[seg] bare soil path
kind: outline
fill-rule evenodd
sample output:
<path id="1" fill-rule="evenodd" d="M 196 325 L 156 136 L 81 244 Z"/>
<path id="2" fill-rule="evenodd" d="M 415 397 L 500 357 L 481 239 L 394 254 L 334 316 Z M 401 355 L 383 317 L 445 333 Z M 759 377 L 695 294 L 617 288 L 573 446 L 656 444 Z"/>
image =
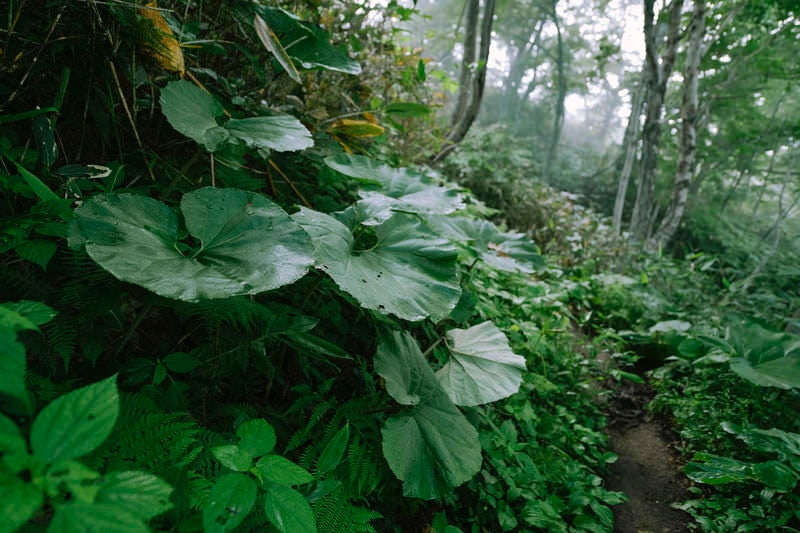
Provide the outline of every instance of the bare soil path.
<path id="1" fill-rule="evenodd" d="M 611 421 L 608 431 L 610 447 L 620 458 L 611 467 L 607 482 L 608 489 L 624 492 L 630 501 L 615 507 L 615 533 L 681 533 L 689 531 L 690 516 L 682 511 L 672 508 L 672 504 L 688 499 L 686 477 L 681 473 L 676 454 L 669 444 L 669 434 L 660 420 L 652 420 L 643 409 L 652 395 L 648 386 L 628 383 L 619 387 L 609 405 Z"/>

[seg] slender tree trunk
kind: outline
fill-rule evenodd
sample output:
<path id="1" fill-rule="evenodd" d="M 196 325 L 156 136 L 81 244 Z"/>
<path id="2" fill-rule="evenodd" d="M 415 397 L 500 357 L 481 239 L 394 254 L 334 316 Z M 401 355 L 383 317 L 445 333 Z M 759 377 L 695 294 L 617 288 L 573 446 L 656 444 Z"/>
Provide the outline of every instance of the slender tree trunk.
<path id="1" fill-rule="evenodd" d="M 567 87 L 565 72 L 565 59 L 563 38 L 559 19 L 557 9 L 558 0 L 552 0 L 552 9 L 551 16 L 555 26 L 557 34 L 557 55 L 556 60 L 557 80 L 557 99 L 551 137 L 543 171 L 543 179 L 546 183 L 552 178 L 553 168 L 556 162 L 564 121 L 565 109 L 564 109 Z"/>
<path id="2" fill-rule="evenodd" d="M 477 65 L 474 60 L 477 29 L 477 20 L 473 20 L 473 14 L 477 15 L 479 0 L 468 0 L 470 4 L 467 10 L 467 32 L 465 40 L 465 60 L 462 70 L 462 78 L 456 107 L 452 119 L 452 126 L 447 138 L 447 143 L 440 151 L 431 158 L 431 162 L 438 162 L 451 152 L 457 143 L 462 140 L 477 117 L 484 92 L 488 60 L 491 44 L 491 33 L 493 24 L 496 0 L 484 0 L 483 14 L 480 26 L 480 45 Z M 468 45 L 470 46 L 471 62 L 466 62 Z M 462 79 L 467 76 L 466 82 Z"/>
<path id="3" fill-rule="evenodd" d="M 628 123 L 624 134 L 623 143 L 623 148 L 624 158 L 622 168 L 619 177 L 617 193 L 614 206 L 613 217 L 613 227 L 615 232 L 619 235 L 621 228 L 623 211 L 629 182 L 637 149 L 641 124 L 641 115 L 642 111 L 643 95 L 645 91 L 645 84 L 643 79 L 641 79 L 634 90 L 631 106 L 631 111 Z"/>
<path id="4" fill-rule="evenodd" d="M 682 103 L 681 110 L 682 127 L 677 172 L 675 176 L 670 205 L 653 239 L 654 244 L 663 247 L 671 240 L 678 228 L 683 217 L 689 196 L 690 185 L 694 176 L 697 144 L 697 125 L 699 101 L 698 90 L 698 73 L 701 60 L 705 50 L 704 46 L 706 5 L 704 0 L 695 0 L 689 31 L 690 36 L 684 72 Z"/>
<path id="5" fill-rule="evenodd" d="M 680 16 L 683 0 L 672 0 L 668 7 L 668 17 L 664 50 L 659 62 L 657 29 L 654 25 L 654 0 L 644 0 L 644 30 L 646 50 L 645 65 L 647 94 L 645 123 L 642 132 L 642 155 L 640 161 L 636 200 L 631 221 L 631 231 L 638 240 L 646 241 L 650 233 L 653 217 L 655 194 L 655 174 L 657 168 L 665 93 L 668 81 L 673 69 L 680 32 Z"/>
<path id="6" fill-rule="evenodd" d="M 479 0 L 466 0 L 465 11 L 465 33 L 462 63 L 459 78 L 459 86 L 456 103 L 455 107 L 451 116 L 451 127 L 454 127 L 459 121 L 463 115 L 467 107 L 471 89 L 471 82 L 476 61 L 479 8 Z"/>

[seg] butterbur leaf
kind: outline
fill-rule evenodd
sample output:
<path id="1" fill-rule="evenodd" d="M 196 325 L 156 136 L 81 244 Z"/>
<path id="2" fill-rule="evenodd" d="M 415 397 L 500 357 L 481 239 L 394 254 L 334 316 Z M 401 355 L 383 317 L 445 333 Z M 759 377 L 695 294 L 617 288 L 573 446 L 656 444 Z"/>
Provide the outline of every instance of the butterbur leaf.
<path id="1" fill-rule="evenodd" d="M 240 438 L 238 447 L 253 457 L 259 457 L 270 453 L 273 449 L 276 443 L 276 435 L 272 426 L 262 419 L 254 419 L 243 423 L 237 428 L 236 433 Z"/>
<path id="2" fill-rule="evenodd" d="M 180 133 L 194 140 L 199 144 L 206 146 L 206 132 L 219 126 L 217 118 L 223 115 L 223 108 L 213 96 L 190 82 L 183 80 L 171 82 L 161 89 L 159 100 L 162 111 L 171 125 Z M 221 146 L 213 146 L 213 150 L 207 146 L 210 151 L 214 151 Z"/>
<path id="3" fill-rule="evenodd" d="M 403 405 L 417 405 L 434 397 L 439 391 L 439 386 L 430 367 L 413 337 L 408 332 L 395 332 L 382 336 L 378 345 L 374 361 L 374 369 L 385 381 L 386 390 L 393 399 Z"/>
<path id="4" fill-rule="evenodd" d="M 447 334 L 451 354 L 450 359 L 435 375 L 452 401 L 457 405 L 470 406 L 493 402 L 507 397 L 517 392 L 522 381 L 522 375 L 526 368 L 525 358 L 513 353 L 506 337 L 492 322 L 487 321 L 467 329 L 452 329 Z"/>
<path id="5" fill-rule="evenodd" d="M 447 493 L 457 486 L 467 481 L 479 471 L 481 463 L 481 449 L 477 431 L 450 400 L 437 382 L 433 372 L 413 339 L 408 333 L 394 332 L 381 339 L 375 358 L 375 371 L 385 379 L 387 390 L 399 403 L 416 406 L 407 412 L 389 418 L 382 431 L 382 445 L 384 456 L 395 475 L 403 481 L 403 492 L 405 496 L 431 499 Z"/>
<path id="6" fill-rule="evenodd" d="M 211 491 L 202 513 L 203 526 L 206 533 L 221 533 L 232 530 L 244 520 L 251 510 L 256 500 L 257 488 L 255 481 L 246 475 L 239 473 L 230 473 L 222 476 L 218 479 Z"/>
<path id="7" fill-rule="evenodd" d="M 160 91 L 160 104 L 163 112 L 169 122 L 177 131 L 201 144 L 210 152 L 218 151 L 227 144 L 241 142 L 251 148 L 268 149 L 278 151 L 289 151 L 300 150 L 313 146 L 313 140 L 309 131 L 293 116 L 280 114 L 239 119 L 231 119 L 221 124 L 223 108 L 213 96 L 187 81 L 172 81 Z"/>
<path id="8" fill-rule="evenodd" d="M 250 147 L 268 149 L 278 151 L 296 151 L 311 147 L 314 143 L 311 134 L 299 120 L 289 115 L 275 115 L 229 120 L 224 126 L 230 134 Z"/>
<path id="9" fill-rule="evenodd" d="M 263 457 L 256 463 L 255 468 L 259 472 L 261 479 L 288 486 L 295 485 L 299 485 L 311 482 L 314 478 L 307 470 L 287 459 L 276 455 L 268 455 Z"/>
<path id="10" fill-rule="evenodd" d="M 404 414 L 389 417 L 382 430 L 382 447 L 385 458 L 395 475 L 403 481 L 403 494 L 408 497 L 431 499 L 447 494 L 455 487 L 469 480 L 481 469 L 481 449 L 477 431 L 441 390 L 437 395 Z"/>
<path id="11" fill-rule="evenodd" d="M 188 301 L 219 298 L 264 292 L 293 282 L 304 275 L 313 262 L 312 246 L 308 236 L 280 207 L 261 195 L 235 189 L 220 189 L 207 187 L 184 195 L 181 206 L 185 225 L 191 235 L 200 241 L 199 248 L 183 253 L 180 248 L 191 248 L 179 241 L 181 234 L 179 218 L 173 210 L 154 199 L 130 194 L 108 194 L 93 197 L 76 210 L 70 237 L 71 246 L 85 245 L 88 255 L 118 279 L 140 285 L 164 297 Z"/>
<path id="12" fill-rule="evenodd" d="M 74 390 L 54 400 L 39 413 L 32 424 L 30 439 L 33 453 L 46 463 L 52 463 L 58 460 L 72 459 L 80 457 L 92 451 L 104 441 L 111 432 L 116 421 L 119 409 L 119 398 L 116 385 L 116 375 L 100 382 Z"/>
<path id="13" fill-rule="evenodd" d="M 54 516 L 47 529 L 48 533 L 72 533 L 87 532 L 120 533 L 149 533 L 149 529 L 142 520 L 117 505 L 108 503 L 81 503 L 77 502 L 63 505 L 57 507 Z"/>
<path id="14" fill-rule="evenodd" d="M 325 159 L 326 165 L 340 173 L 360 181 L 361 209 L 371 214 L 365 219 L 365 223 L 378 224 L 389 218 L 392 210 L 428 215 L 437 214 L 448 214 L 464 207 L 464 198 L 462 193 L 455 189 L 439 185 L 423 174 L 408 168 L 395 168 L 383 162 L 363 156 L 342 154 Z"/>
<path id="15" fill-rule="evenodd" d="M 473 251 L 482 261 L 496 269 L 509 272 L 518 272 L 529 273 L 544 263 L 537 246 L 523 234 L 517 233 L 501 232 L 491 221 L 458 217 L 433 216 L 428 218 L 428 222 L 433 229 L 453 242 Z"/>
<path id="16" fill-rule="evenodd" d="M 376 242 L 358 250 L 355 236 L 347 226 L 329 215 L 304 208 L 293 217 L 311 237 L 315 249 L 316 267 L 330 275 L 340 288 L 355 298 L 364 307 L 414 322 L 429 317 L 436 321 L 446 317 L 458 302 L 460 291 L 456 268 L 456 254 L 453 246 L 434 234 L 413 216 L 396 214 L 382 224 L 375 227 Z"/>
<path id="17" fill-rule="evenodd" d="M 272 524 L 283 533 L 313 533 L 317 531 L 314 515 L 306 499 L 297 491 L 287 486 L 276 484 L 269 484 L 265 500 L 265 509 L 266 515 Z"/>
<path id="18" fill-rule="evenodd" d="M 122 472 L 113 472 L 107 475 L 95 499 L 96 502 L 112 504 L 146 521 L 172 508 L 169 499 L 173 489 L 170 485 L 158 477 L 149 473 L 136 471 L 126 471 Z"/>

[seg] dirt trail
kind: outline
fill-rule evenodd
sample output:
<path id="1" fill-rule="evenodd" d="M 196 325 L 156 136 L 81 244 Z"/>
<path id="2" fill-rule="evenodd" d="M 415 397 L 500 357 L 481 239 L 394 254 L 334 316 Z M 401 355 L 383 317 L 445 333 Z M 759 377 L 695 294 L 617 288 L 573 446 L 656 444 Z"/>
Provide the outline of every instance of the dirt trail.
<path id="1" fill-rule="evenodd" d="M 689 531 L 687 524 L 692 520 L 686 513 L 672 508 L 671 504 L 688 499 L 685 478 L 682 474 L 674 452 L 665 437 L 667 433 L 659 421 L 650 419 L 644 411 L 644 406 L 652 395 L 648 386 L 628 383 L 619 387 L 609 405 L 611 421 L 608 431 L 610 448 L 620 457 L 611 467 L 607 482 L 607 488 L 625 493 L 629 501 L 614 508 L 616 533 L 681 533 Z"/>

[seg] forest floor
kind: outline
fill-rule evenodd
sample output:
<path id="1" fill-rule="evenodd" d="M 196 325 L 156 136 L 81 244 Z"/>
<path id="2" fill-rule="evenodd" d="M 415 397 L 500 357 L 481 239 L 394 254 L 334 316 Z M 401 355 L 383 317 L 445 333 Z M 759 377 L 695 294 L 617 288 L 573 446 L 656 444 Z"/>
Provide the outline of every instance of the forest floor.
<path id="1" fill-rule="evenodd" d="M 615 507 L 615 533 L 681 533 L 689 531 L 688 526 L 691 520 L 688 514 L 673 508 L 672 504 L 688 499 L 687 480 L 681 472 L 678 457 L 671 443 L 673 439 L 666 421 L 651 417 L 644 407 L 652 398 L 652 389 L 645 383 L 624 382 L 616 386 L 608 406 L 610 421 L 607 431 L 611 450 L 620 457 L 611 467 L 607 480 L 607 489 L 623 492 L 629 498 L 627 502 Z"/>

